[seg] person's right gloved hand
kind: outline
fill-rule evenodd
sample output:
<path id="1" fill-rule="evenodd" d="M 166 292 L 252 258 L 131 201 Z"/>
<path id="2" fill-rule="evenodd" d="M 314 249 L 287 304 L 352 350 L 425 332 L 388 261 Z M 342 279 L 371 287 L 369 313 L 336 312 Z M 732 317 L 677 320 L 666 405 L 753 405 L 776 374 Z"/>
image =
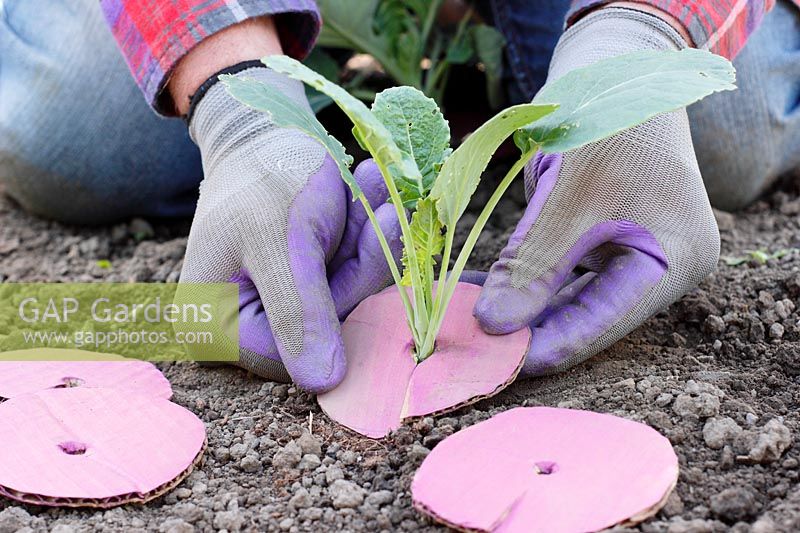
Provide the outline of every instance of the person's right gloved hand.
<path id="1" fill-rule="evenodd" d="M 610 346 L 651 316 L 691 290 L 715 268 L 719 257 L 719 235 L 694 153 L 686 110 L 658 116 L 639 126 L 602 141 L 562 154 L 538 156 L 525 168 L 525 183 L 530 205 L 489 274 L 473 314 L 488 333 L 503 334 L 530 326 L 533 336 L 521 375 L 532 376 L 556 373 L 578 363 Z M 549 79 L 557 79 L 572 70 L 608 57 L 639 50 L 673 50 L 686 45 L 669 25 L 654 16 L 627 9 L 606 8 L 590 14 L 566 31 L 557 45 L 550 67 Z"/>
<path id="2" fill-rule="evenodd" d="M 287 374 L 303 389 L 314 392 L 326 391 L 339 383 L 345 374 L 345 361 L 339 323 L 361 300 L 390 284 L 391 275 L 374 232 L 360 203 L 354 203 L 335 163 L 319 143 L 298 131 L 275 127 L 268 115 L 248 108 L 229 95 L 221 83 L 215 83 L 199 101 L 190 120 L 190 134 L 201 150 L 205 177 L 187 247 L 181 282 L 238 282 L 240 287 L 240 366 L 269 379 L 285 380 Z M 401 250 L 399 225 L 393 206 L 386 203 L 388 195 L 376 165 L 368 160 L 354 172 L 398 260 Z M 235 75 L 260 80 L 310 112 L 302 84 L 265 68 L 251 68 Z"/>

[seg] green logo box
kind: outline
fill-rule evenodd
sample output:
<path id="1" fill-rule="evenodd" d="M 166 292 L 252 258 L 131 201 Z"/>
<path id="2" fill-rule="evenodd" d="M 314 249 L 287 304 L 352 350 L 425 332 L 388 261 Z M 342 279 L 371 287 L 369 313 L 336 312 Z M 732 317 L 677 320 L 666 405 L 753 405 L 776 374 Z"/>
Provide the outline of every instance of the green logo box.
<path id="1" fill-rule="evenodd" d="M 0 285 L 0 360 L 105 360 L 110 355 L 153 361 L 182 361 L 235 362 L 239 359 L 238 325 L 239 297 L 236 283 L 6 283 Z"/>

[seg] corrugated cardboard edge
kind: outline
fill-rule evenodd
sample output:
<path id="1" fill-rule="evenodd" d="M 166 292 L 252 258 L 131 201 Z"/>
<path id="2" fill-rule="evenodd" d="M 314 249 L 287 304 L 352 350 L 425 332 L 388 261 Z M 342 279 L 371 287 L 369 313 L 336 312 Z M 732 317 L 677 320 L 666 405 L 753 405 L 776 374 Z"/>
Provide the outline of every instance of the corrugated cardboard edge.
<path id="1" fill-rule="evenodd" d="M 650 508 L 646 509 L 635 515 L 611 527 L 631 527 L 645 521 L 654 516 L 666 505 L 669 497 L 672 493 L 677 485 L 679 474 L 679 468 L 676 468 L 675 473 L 675 477 L 671 485 L 660 500 Z"/>
<path id="2" fill-rule="evenodd" d="M 50 497 L 34 494 L 23 493 L 7 487 L 0 485 L 0 495 L 26 504 L 55 507 L 77 508 L 82 507 L 105 509 L 133 503 L 143 504 L 153 500 L 169 492 L 182 482 L 185 478 L 191 474 L 195 467 L 199 465 L 207 448 L 208 441 L 206 437 L 196 457 L 185 470 L 172 480 L 147 493 L 133 493 L 100 499 L 86 498 L 68 498 Z"/>
<path id="3" fill-rule="evenodd" d="M 518 366 L 505 382 L 499 385 L 490 393 L 475 396 L 452 406 L 432 412 L 417 416 L 401 417 L 400 422 L 400 428 L 403 424 L 427 417 L 434 417 L 456 411 L 462 408 L 492 397 L 498 394 L 508 387 L 516 380 L 524 365 L 527 354 L 530 349 L 532 334 L 529 338 L 526 348 L 523 352 Z M 323 413 L 332 421 L 352 434 L 375 440 L 380 440 L 389 436 L 394 429 L 391 430 L 381 436 L 370 436 L 342 423 L 328 413 L 323 406 L 318 403 Z"/>
<path id="4" fill-rule="evenodd" d="M 437 523 L 457 531 L 468 533 L 490 533 L 491 530 L 466 528 L 462 525 L 453 523 L 441 517 L 435 512 L 423 503 L 415 499 L 412 499 L 412 505 L 417 511 L 427 516 Z"/>
<path id="5" fill-rule="evenodd" d="M 672 483 L 662 497 L 657 503 L 633 516 L 623 520 L 607 528 L 603 531 L 612 529 L 616 527 L 631 527 L 643 522 L 656 515 L 666 504 L 670 495 L 671 495 L 677 484 L 680 469 L 676 468 L 675 477 Z M 468 533 L 491 533 L 492 530 L 466 528 L 462 525 L 453 523 L 441 517 L 434 511 L 423 503 L 412 497 L 412 506 L 419 512 L 433 519 L 435 522 L 457 531 Z"/>
<path id="6" fill-rule="evenodd" d="M 520 362 L 515 371 L 511 374 L 507 380 L 499 385 L 492 391 L 486 394 L 478 395 L 463 401 L 455 405 L 432 412 L 417 416 L 403 417 L 401 422 L 409 422 L 429 416 L 435 417 L 458 410 L 462 408 L 495 396 L 511 385 L 516 380 L 524 365 L 526 356 L 530 349 L 531 339 L 532 336 L 529 336 L 528 344 L 521 356 Z"/>

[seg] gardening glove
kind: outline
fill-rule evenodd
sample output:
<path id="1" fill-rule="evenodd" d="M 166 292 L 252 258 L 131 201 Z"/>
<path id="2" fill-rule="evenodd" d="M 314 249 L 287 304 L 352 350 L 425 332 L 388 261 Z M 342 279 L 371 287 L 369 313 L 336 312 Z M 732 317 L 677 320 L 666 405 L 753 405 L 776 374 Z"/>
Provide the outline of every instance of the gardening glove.
<path id="1" fill-rule="evenodd" d="M 525 168 L 525 184 L 529 205 L 497 262 L 492 267 L 473 313 L 488 333 L 505 334 L 530 325 L 533 339 L 522 370 L 525 377 L 561 372 L 610 346 L 651 316 L 697 286 L 716 266 L 719 253 L 719 234 L 697 165 L 685 109 L 656 117 L 639 126 L 605 140 L 563 154 L 539 155 Z M 552 80 L 602 59 L 639 50 L 676 50 L 686 45 L 672 27 L 656 17 L 633 10 L 609 8 L 591 14 L 564 32 L 555 50 L 547 79 Z"/>
<path id="2" fill-rule="evenodd" d="M 321 144 L 297 130 L 275 127 L 268 115 L 248 108 L 231 97 L 220 82 L 211 87 L 196 107 L 190 122 L 190 135 L 201 150 L 205 178 L 200 187 L 200 196 L 188 242 L 181 282 L 237 282 L 240 286 L 240 366 L 270 379 L 285 380 L 287 371 L 294 382 L 308 391 L 321 392 L 336 386 L 346 373 L 340 322 L 361 300 L 387 286 L 392 278 L 375 234 L 360 203 L 354 203 L 336 165 Z M 386 203 L 387 194 L 376 164 L 366 161 L 354 171 L 397 258 L 401 254 L 400 231 L 393 206 Z M 236 76 L 253 78 L 284 94 L 310 113 L 302 84 L 265 68 L 252 68 L 242 71 Z"/>

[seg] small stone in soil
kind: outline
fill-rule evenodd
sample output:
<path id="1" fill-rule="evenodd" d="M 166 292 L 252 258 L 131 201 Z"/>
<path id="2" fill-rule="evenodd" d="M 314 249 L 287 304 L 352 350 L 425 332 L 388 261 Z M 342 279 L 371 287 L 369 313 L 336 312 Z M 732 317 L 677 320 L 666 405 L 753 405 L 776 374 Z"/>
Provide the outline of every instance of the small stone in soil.
<path id="1" fill-rule="evenodd" d="M 225 529 L 229 531 L 240 531 L 244 522 L 244 517 L 241 512 L 238 510 L 224 511 L 217 512 L 214 517 L 213 522 L 214 527 L 218 529 Z"/>
<path id="2" fill-rule="evenodd" d="M 328 485 L 330 485 L 338 480 L 344 479 L 344 473 L 342 469 L 338 466 L 333 466 L 329 467 L 325 473 L 326 481 Z"/>
<path id="3" fill-rule="evenodd" d="M 394 493 L 390 491 L 386 490 L 382 490 L 371 493 L 367 496 L 366 501 L 369 504 L 378 507 L 392 503 L 394 500 Z"/>
<path id="4" fill-rule="evenodd" d="M 769 335 L 771 339 L 780 339 L 784 336 L 785 330 L 784 326 L 780 323 L 776 322 L 771 325 L 769 331 Z"/>
<path id="5" fill-rule="evenodd" d="M 331 498 L 334 507 L 338 509 L 349 508 L 355 508 L 361 505 L 364 500 L 364 490 L 353 482 L 341 479 L 336 481 L 328 487 L 328 493 Z"/>
<path id="6" fill-rule="evenodd" d="M 321 461 L 317 455 L 309 454 L 305 454 L 301 459 L 298 465 L 298 469 L 305 471 L 311 471 L 315 470 L 321 465 Z"/>
<path id="7" fill-rule="evenodd" d="M 289 501 L 289 505 L 297 509 L 310 507 L 312 504 L 312 498 L 310 494 L 306 488 L 300 488 L 292 496 Z"/>
<path id="8" fill-rule="evenodd" d="M 748 454 L 750 459 L 756 462 L 764 464 L 773 462 L 780 458 L 783 453 L 792 443 L 792 438 L 791 431 L 782 423 L 776 419 L 772 419 L 761 429 L 755 442 Z"/>
<path id="9" fill-rule="evenodd" d="M 722 417 L 720 418 L 712 418 L 707 421 L 703 429 L 703 437 L 707 446 L 712 449 L 722 449 L 725 444 L 732 441 L 743 429 L 730 417 Z"/>
<path id="10" fill-rule="evenodd" d="M 239 467 L 245 472 L 250 473 L 254 473 L 261 470 L 261 463 L 257 456 L 253 455 L 246 455 L 241 461 Z"/>
<path id="11" fill-rule="evenodd" d="M 13 506 L 5 509 L 0 513 L 0 533 L 13 533 L 28 526 L 31 521 L 31 515 L 21 507 Z"/>
<path id="12" fill-rule="evenodd" d="M 276 452 L 272 460 L 272 465 L 277 468 L 293 468 L 299 463 L 302 457 L 302 450 L 297 442 L 293 440 L 291 441 L 281 449 Z"/>
<path id="13" fill-rule="evenodd" d="M 716 336 L 720 335 L 725 332 L 725 323 L 721 317 L 714 315 L 709 315 L 706 319 L 703 325 L 703 328 L 705 332 L 711 335 Z"/>
<path id="14" fill-rule="evenodd" d="M 711 497 L 710 506 L 713 513 L 728 522 L 735 522 L 749 516 L 753 516 L 758 511 L 759 506 L 754 494 L 753 490 L 748 487 L 731 487 Z"/>
<path id="15" fill-rule="evenodd" d="M 304 455 L 310 454 L 318 457 L 322 455 L 321 441 L 312 435 L 308 431 L 304 431 L 302 435 L 297 440 L 298 445 L 299 445 Z"/>
<path id="16" fill-rule="evenodd" d="M 682 394 L 677 397 L 673 405 L 673 411 L 680 416 L 685 417 L 693 415 L 703 418 L 715 416 L 719 413 L 720 405 L 719 399 L 715 396 L 707 392 L 703 392 L 696 396 L 692 396 L 688 394 Z"/>

